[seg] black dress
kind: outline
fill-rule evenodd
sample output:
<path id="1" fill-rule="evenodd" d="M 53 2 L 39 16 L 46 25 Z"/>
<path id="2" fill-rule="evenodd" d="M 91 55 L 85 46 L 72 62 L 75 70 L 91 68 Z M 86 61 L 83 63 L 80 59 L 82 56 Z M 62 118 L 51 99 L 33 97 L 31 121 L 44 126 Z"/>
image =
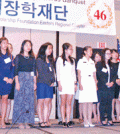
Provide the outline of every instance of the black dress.
<path id="1" fill-rule="evenodd" d="M 119 95 L 119 90 L 120 86 L 117 86 L 119 85 L 115 83 L 114 98 L 117 99 L 118 99 Z M 119 62 L 115 63 L 112 63 L 116 70 L 117 72 L 118 70 Z"/>

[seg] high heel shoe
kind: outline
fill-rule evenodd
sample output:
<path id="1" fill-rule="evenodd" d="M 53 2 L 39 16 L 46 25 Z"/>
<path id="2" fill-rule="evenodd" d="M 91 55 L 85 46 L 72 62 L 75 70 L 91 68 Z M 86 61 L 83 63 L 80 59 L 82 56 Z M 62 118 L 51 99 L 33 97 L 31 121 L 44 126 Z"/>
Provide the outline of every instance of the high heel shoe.
<path id="1" fill-rule="evenodd" d="M 102 120 L 101 124 L 104 126 L 107 126 L 107 123 L 104 123 Z"/>
<path id="2" fill-rule="evenodd" d="M 91 124 L 88 122 L 89 127 L 95 127 L 95 125 L 91 123 Z"/>
<path id="3" fill-rule="evenodd" d="M 67 127 L 73 127 L 71 123 L 69 122 L 67 122 L 66 126 L 67 124 Z"/>
<path id="4" fill-rule="evenodd" d="M 109 121 L 108 121 L 108 125 L 111 126 L 115 125 L 111 122 Z"/>
<path id="5" fill-rule="evenodd" d="M 86 125 L 84 122 L 84 127 L 89 127 L 88 121 Z"/>
<path id="6" fill-rule="evenodd" d="M 66 127 L 66 122 L 64 122 L 62 123 L 63 127 Z"/>

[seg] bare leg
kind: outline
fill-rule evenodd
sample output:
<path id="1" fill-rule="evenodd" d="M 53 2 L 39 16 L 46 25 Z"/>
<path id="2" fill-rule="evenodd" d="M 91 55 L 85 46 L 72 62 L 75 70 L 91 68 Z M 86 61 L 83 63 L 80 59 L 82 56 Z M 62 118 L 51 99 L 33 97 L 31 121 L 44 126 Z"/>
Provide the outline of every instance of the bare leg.
<path id="1" fill-rule="evenodd" d="M 65 117 L 66 105 L 67 95 L 65 94 L 61 95 L 60 94 L 61 100 L 61 107 L 60 105 L 61 109 L 62 122 L 65 122 Z"/>
<path id="2" fill-rule="evenodd" d="M 7 108 L 5 121 L 7 124 L 9 122 L 9 118 L 11 107 L 11 101 L 12 100 L 8 99 L 8 103 Z"/>
<path id="3" fill-rule="evenodd" d="M 92 103 L 88 103 L 88 118 L 89 124 L 92 124 Z"/>
<path id="4" fill-rule="evenodd" d="M 70 121 L 71 109 L 71 105 L 73 97 L 73 95 L 69 95 L 67 94 L 66 109 L 67 121 L 68 123 Z"/>
<path id="5" fill-rule="evenodd" d="M 37 104 L 37 109 L 38 115 L 40 122 L 40 123 L 44 122 L 44 99 L 38 99 Z M 41 125 L 44 126 L 44 124 Z"/>
<path id="6" fill-rule="evenodd" d="M 83 121 L 83 103 L 79 103 L 79 122 L 82 123 Z"/>
<path id="7" fill-rule="evenodd" d="M 87 112 L 87 103 L 83 103 L 83 111 L 84 123 L 86 125 L 88 125 Z"/>
<path id="8" fill-rule="evenodd" d="M 83 117 L 83 103 L 79 103 L 79 119 L 81 119 L 82 121 Z"/>
<path id="9" fill-rule="evenodd" d="M 99 107 L 100 103 L 97 103 L 97 112 L 98 118 L 98 122 L 100 122 L 100 114 Z"/>
<path id="10" fill-rule="evenodd" d="M 6 128 L 5 121 L 5 117 L 7 108 L 7 104 L 8 100 L 7 102 L 8 96 L 9 95 L 3 95 L 2 98 L 2 117 L 1 122 L 2 128 Z"/>
<path id="11" fill-rule="evenodd" d="M 97 108 L 96 109 L 96 104 L 92 104 L 93 109 L 94 121 L 97 122 L 97 116 L 96 112 Z"/>
<path id="12" fill-rule="evenodd" d="M 49 111 L 48 120 L 48 124 L 51 125 L 50 120 L 49 120 L 52 108 L 52 98 L 49 103 Z"/>
<path id="13" fill-rule="evenodd" d="M 47 127 L 49 125 L 47 123 L 48 123 L 49 113 L 49 106 L 51 99 L 52 98 L 45 98 L 44 105 L 44 122 L 47 122 L 44 124 L 46 124 Z"/>
<path id="14" fill-rule="evenodd" d="M 119 105 L 119 101 L 120 100 L 116 99 L 116 109 L 117 117 L 117 121 L 119 121 L 119 108 L 120 110 Z"/>
<path id="15" fill-rule="evenodd" d="M 115 122 L 116 121 L 114 113 L 115 105 L 115 99 L 113 99 L 112 102 L 112 121 Z"/>

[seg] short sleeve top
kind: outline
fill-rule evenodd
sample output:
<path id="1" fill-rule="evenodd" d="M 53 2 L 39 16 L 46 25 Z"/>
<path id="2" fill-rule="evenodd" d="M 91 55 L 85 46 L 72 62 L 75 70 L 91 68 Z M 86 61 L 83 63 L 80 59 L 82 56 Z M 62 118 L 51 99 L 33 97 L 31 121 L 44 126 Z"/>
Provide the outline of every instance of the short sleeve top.
<path id="1" fill-rule="evenodd" d="M 34 72 L 34 75 L 36 75 L 36 63 L 34 62 L 36 62 L 34 57 L 30 56 L 29 58 L 26 58 L 22 55 L 20 54 L 16 56 L 15 61 L 15 76 L 19 74 L 18 73 L 19 71 L 26 72 Z"/>
<path id="2" fill-rule="evenodd" d="M 90 75 L 93 76 L 93 72 L 96 72 L 95 64 L 93 60 L 92 60 L 90 57 L 89 62 L 85 56 L 83 58 L 78 61 L 77 66 L 77 70 L 80 70 L 81 71 L 81 75 L 82 77 Z"/>

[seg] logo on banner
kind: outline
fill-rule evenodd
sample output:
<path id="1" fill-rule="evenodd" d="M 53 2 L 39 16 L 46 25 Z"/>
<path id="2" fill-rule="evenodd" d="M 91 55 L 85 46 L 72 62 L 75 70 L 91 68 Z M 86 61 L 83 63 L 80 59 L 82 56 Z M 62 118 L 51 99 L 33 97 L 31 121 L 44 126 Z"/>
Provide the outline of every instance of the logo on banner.
<path id="1" fill-rule="evenodd" d="M 107 44 L 106 46 L 106 42 L 97 42 L 97 48 L 103 49 L 106 48 Z"/>
<path id="2" fill-rule="evenodd" d="M 90 5 L 87 10 L 87 14 L 89 23 L 95 28 L 107 28 L 111 26 L 113 20 L 113 16 L 111 8 L 105 3 L 104 4 L 101 9 L 97 9 L 96 2 L 95 2 L 91 4 Z M 94 11 L 93 13 L 94 9 L 96 9 L 95 12 Z"/>

